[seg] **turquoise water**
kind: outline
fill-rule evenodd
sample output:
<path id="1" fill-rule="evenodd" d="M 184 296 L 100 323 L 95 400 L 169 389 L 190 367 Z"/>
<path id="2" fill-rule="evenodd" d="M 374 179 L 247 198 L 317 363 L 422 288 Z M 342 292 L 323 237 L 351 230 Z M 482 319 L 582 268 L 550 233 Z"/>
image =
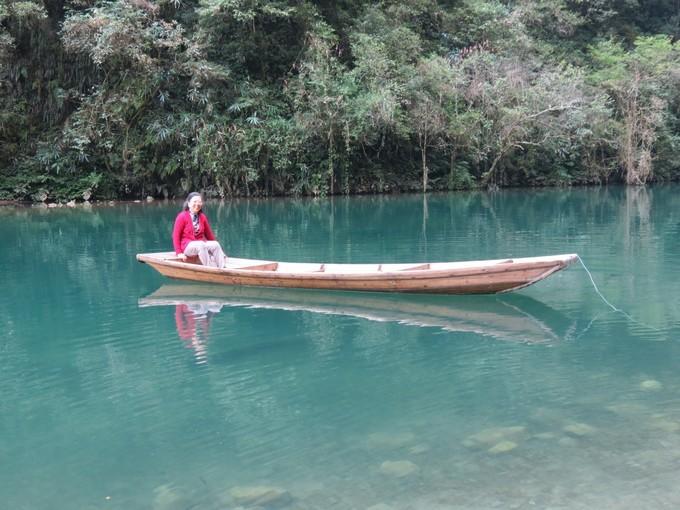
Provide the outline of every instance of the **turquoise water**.
<path id="1" fill-rule="evenodd" d="M 134 260 L 134 253 L 170 250 L 169 234 L 178 203 L 145 203 L 70 209 L 0 208 L 0 322 L 4 328 L 0 340 L 0 502 L 7 509 L 197 509 L 276 508 L 305 509 L 479 509 L 483 508 L 622 509 L 679 508 L 680 422 L 680 216 L 677 205 L 678 185 L 645 189 L 619 188 L 330 199 L 209 202 L 206 209 L 220 240 L 231 255 L 279 260 L 338 262 L 408 262 L 498 258 L 579 252 L 605 297 L 633 318 L 612 311 L 595 292 L 584 269 L 577 264 L 536 285 L 513 294 L 481 297 L 413 296 L 234 289 L 174 283 Z"/>

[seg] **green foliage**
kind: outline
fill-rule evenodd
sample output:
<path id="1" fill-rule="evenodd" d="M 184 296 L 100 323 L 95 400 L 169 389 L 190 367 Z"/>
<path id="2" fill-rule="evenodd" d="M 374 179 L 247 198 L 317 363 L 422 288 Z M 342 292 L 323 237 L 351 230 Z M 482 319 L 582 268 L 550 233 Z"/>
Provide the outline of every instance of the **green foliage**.
<path id="1" fill-rule="evenodd" d="M 668 105 L 676 100 L 680 87 L 680 77 L 677 72 L 680 65 L 680 44 L 665 36 L 659 35 L 637 38 L 631 50 L 626 50 L 622 44 L 613 40 L 603 41 L 591 48 L 595 68 L 590 79 L 605 88 L 617 105 L 615 120 L 619 123 L 619 163 L 626 182 L 630 184 L 643 184 L 653 177 L 654 160 L 671 158 L 669 149 L 674 146 L 678 131 L 678 111 Z M 659 151 L 658 144 L 661 140 L 665 150 Z M 673 168 L 672 164 L 665 164 L 665 168 Z"/>
<path id="2" fill-rule="evenodd" d="M 447 189 L 512 185 L 560 185 L 624 180 L 633 183 L 680 178 L 676 154 L 680 145 L 680 88 L 677 4 L 669 0 L 658 0 L 650 4 L 621 0 L 491 0 L 325 1 L 273 0 L 199 0 L 190 2 L 138 0 L 62 0 L 51 2 L 3 0 L 0 4 L 0 197 L 46 200 L 179 195 L 197 187 L 212 195 L 324 194 Z"/>
<path id="3" fill-rule="evenodd" d="M 44 6 L 32 1 L 10 1 L 4 6 L 0 6 L 0 19 L 5 18 L 14 24 L 17 28 L 34 27 L 39 26 L 40 22 L 47 18 L 47 14 Z"/>

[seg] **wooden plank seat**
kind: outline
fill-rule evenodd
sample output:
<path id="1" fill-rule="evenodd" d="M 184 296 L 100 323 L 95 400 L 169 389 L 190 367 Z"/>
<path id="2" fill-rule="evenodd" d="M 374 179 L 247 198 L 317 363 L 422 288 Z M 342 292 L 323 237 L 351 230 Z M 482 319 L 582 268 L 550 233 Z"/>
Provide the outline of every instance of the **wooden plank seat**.
<path id="1" fill-rule="evenodd" d="M 272 262 L 270 263 L 258 264 L 254 265 L 242 266 L 229 267 L 230 269 L 245 270 L 269 271 L 276 271 L 279 265 L 279 262 Z"/>
<path id="2" fill-rule="evenodd" d="M 422 264 L 414 266 L 401 269 L 399 270 L 404 271 L 425 270 L 430 270 L 430 264 L 428 263 L 424 263 L 426 264 Z"/>

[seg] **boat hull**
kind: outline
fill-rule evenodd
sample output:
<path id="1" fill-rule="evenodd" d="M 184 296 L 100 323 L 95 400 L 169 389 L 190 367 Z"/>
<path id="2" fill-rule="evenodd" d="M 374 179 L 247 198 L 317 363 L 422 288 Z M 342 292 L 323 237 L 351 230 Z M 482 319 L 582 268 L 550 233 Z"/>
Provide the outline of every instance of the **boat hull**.
<path id="1" fill-rule="evenodd" d="M 575 254 L 505 260 L 416 264 L 355 265 L 351 264 L 301 264 L 230 258 L 228 268 L 213 268 L 179 260 L 173 253 L 137 254 L 138 260 L 149 265 L 165 276 L 176 279 L 235 286 L 298 288 L 329 290 L 459 294 L 491 294 L 515 290 L 532 284 L 566 267 L 578 258 Z"/>

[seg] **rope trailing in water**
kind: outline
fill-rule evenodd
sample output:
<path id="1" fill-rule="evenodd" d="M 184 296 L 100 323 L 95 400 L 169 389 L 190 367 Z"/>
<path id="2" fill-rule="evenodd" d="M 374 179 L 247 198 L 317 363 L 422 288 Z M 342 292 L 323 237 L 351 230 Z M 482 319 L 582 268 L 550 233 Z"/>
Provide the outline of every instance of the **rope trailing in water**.
<path id="1" fill-rule="evenodd" d="M 591 273 L 580 256 L 578 255 L 576 256 L 589 277 L 594 289 L 603 301 L 606 304 L 615 312 L 619 313 L 626 317 L 630 321 L 639 325 L 656 331 L 662 331 L 659 329 L 654 327 L 636 320 L 630 315 L 624 311 L 618 308 L 609 302 L 600 291 L 595 282 Z M 591 326 L 589 324 L 588 328 Z"/>
<path id="2" fill-rule="evenodd" d="M 606 304 L 616 312 L 619 312 L 627 315 L 627 314 L 610 303 L 603 295 L 600 291 L 595 282 L 591 273 L 580 256 L 576 255 L 579 261 L 588 275 L 593 286 L 596 292 Z"/>

